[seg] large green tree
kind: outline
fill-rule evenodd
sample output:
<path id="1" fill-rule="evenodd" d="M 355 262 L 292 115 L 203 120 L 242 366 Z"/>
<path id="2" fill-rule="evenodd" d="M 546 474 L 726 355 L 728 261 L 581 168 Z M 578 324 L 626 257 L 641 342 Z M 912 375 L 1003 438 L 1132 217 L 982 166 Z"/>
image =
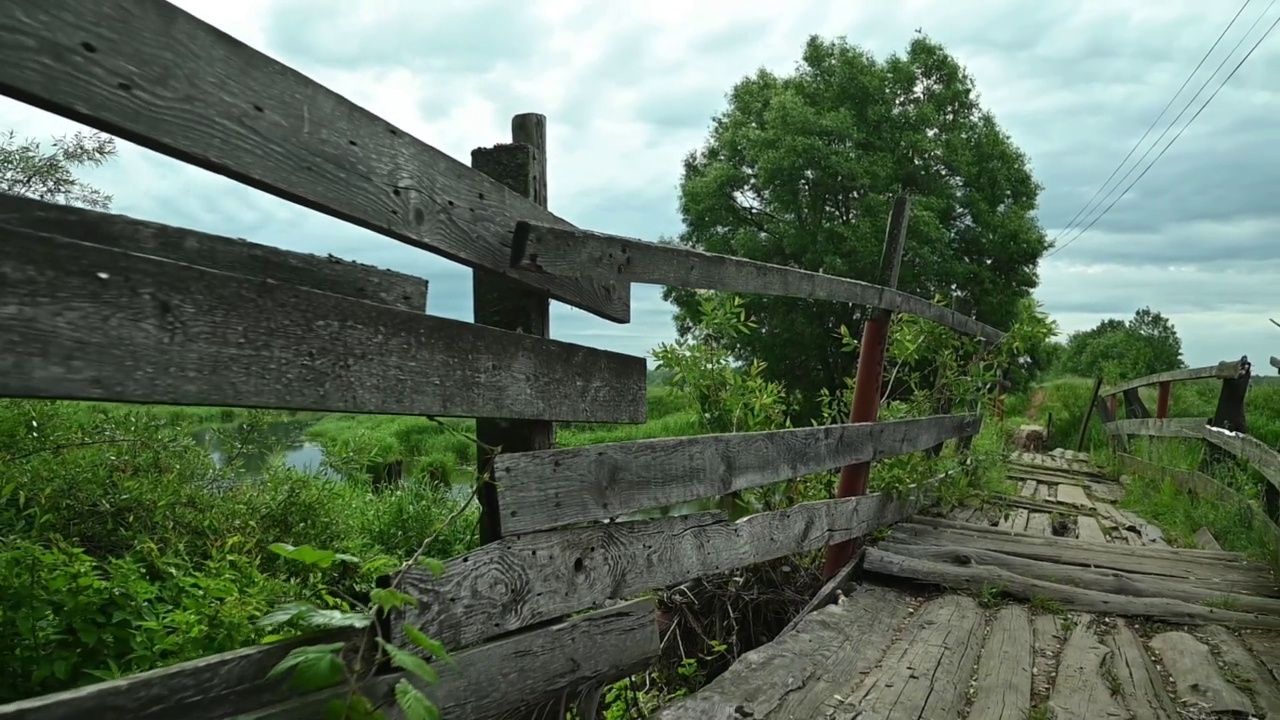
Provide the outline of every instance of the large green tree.
<path id="1" fill-rule="evenodd" d="M 1068 335 L 1059 363 L 1062 370 L 1068 373 L 1089 377 L 1101 377 L 1112 383 L 1185 367 L 1182 355 L 1181 339 L 1172 323 L 1160 313 L 1144 306 L 1128 321 L 1112 318 L 1103 320 L 1093 328 Z"/>
<path id="2" fill-rule="evenodd" d="M 684 229 L 674 242 L 691 247 L 874 282 L 893 195 L 904 191 L 915 196 L 899 287 L 925 297 L 967 295 L 975 299 L 978 318 L 999 327 L 1010 324 L 1018 304 L 1038 283 L 1036 264 L 1049 245 L 1035 215 L 1039 190 L 1026 157 L 979 102 L 972 77 L 942 46 L 921 35 L 905 51 L 880 60 L 841 39 L 809 38 L 797 71 L 784 77 L 763 69 L 739 82 L 728 95 L 728 108 L 715 118 L 706 144 L 686 157 L 679 193 Z M 842 352 L 838 329 L 843 324 L 857 330 L 864 309 L 839 303 L 757 297 L 748 298 L 745 309 L 760 330 L 734 339 L 738 359 L 764 361 L 767 375 L 811 402 L 823 388 L 835 388 L 852 372 L 856 356 Z M 672 289 L 663 295 L 676 306 L 677 329 L 685 335 L 697 321 L 700 305 L 694 292 Z"/>

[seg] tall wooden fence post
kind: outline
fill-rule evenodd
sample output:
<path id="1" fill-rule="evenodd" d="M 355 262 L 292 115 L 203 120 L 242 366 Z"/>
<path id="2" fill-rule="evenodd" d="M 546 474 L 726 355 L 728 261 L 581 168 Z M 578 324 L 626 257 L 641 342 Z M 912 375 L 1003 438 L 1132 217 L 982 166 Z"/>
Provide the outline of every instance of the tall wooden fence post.
<path id="1" fill-rule="evenodd" d="M 1100 375 L 1095 381 L 1088 407 L 1087 407 L 1081 422 L 1076 447 L 1077 452 L 1083 452 L 1088 433 L 1088 430 L 1091 417 L 1096 408 L 1099 404 L 1100 399 L 1099 395 L 1103 384 L 1103 379 Z M 1100 418 L 1104 417 L 1100 414 Z"/>
<path id="2" fill-rule="evenodd" d="M 471 155 L 472 167 L 543 207 L 547 207 L 546 156 L 546 116 L 526 112 L 512 119 L 512 143 L 474 149 Z M 522 452 L 552 448 L 555 431 L 551 422 L 479 418 L 476 422 L 480 543 L 486 545 L 502 537 L 498 489 L 492 481 L 492 465 L 495 452 Z M 518 286 L 498 273 L 485 270 L 473 270 L 474 321 L 480 325 L 546 337 L 549 332 L 549 299 L 547 295 Z"/>
<path id="3" fill-rule="evenodd" d="M 1171 381 L 1165 381 L 1158 384 L 1158 391 L 1156 419 L 1164 419 L 1168 418 L 1172 383 Z"/>
<path id="4" fill-rule="evenodd" d="M 1236 378 L 1223 378 L 1218 400 L 1213 417 L 1209 418 L 1207 422 L 1209 426 L 1241 433 L 1247 433 L 1247 423 L 1245 415 L 1245 402 L 1249 385 L 1251 381 L 1251 365 L 1245 355 L 1240 362 L 1240 370 Z M 1205 443 L 1206 447 L 1202 457 L 1201 470 L 1207 474 L 1211 474 L 1214 466 L 1224 462 L 1234 461 L 1234 457 L 1213 443 Z"/>
<path id="5" fill-rule="evenodd" d="M 872 310 L 864 324 L 858 362 L 854 392 L 850 410 L 849 423 L 872 422 L 878 420 L 885 353 L 891 314 L 888 310 L 877 308 Z M 877 284 L 896 289 L 911 205 L 909 196 L 901 195 L 895 199 L 888 225 Z M 870 461 L 842 467 L 836 497 L 840 498 L 865 495 L 870 472 Z M 823 572 L 824 579 L 830 579 L 852 559 L 857 547 L 857 540 L 848 540 L 828 547 Z"/>

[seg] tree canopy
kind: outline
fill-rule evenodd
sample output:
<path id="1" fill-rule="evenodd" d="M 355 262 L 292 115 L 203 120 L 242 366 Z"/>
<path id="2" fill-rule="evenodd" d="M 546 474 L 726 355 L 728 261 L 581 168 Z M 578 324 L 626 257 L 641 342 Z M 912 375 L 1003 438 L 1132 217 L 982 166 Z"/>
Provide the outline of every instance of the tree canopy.
<path id="1" fill-rule="evenodd" d="M 47 147 L 34 138 L 20 139 L 11 131 L 0 136 L 0 192 L 52 202 L 104 210 L 110 207 L 112 196 L 90 185 L 76 176 L 77 170 L 100 165 L 113 158 L 117 151 L 114 138 L 98 133 L 78 133 L 53 139 Z"/>
<path id="2" fill-rule="evenodd" d="M 1182 357 L 1182 343 L 1172 323 L 1160 313 L 1144 306 L 1128 321 L 1113 318 L 1103 320 L 1094 328 L 1069 334 L 1062 352 L 1058 368 L 1067 373 L 1090 377 L 1101 377 L 1112 383 L 1157 373 L 1186 367 Z"/>
<path id="3" fill-rule="evenodd" d="M 915 196 L 898 287 L 927 298 L 966 295 L 974 299 L 979 320 L 1008 328 L 1019 304 L 1038 283 L 1036 264 L 1049 245 L 1035 215 L 1040 188 L 1024 155 L 981 104 L 971 76 L 941 45 L 921 35 L 904 52 L 880 60 L 843 39 L 809 38 L 796 72 L 784 77 L 763 69 L 737 83 L 728 96 L 728 108 L 715 118 L 706 144 L 686 157 L 678 195 L 685 228 L 673 242 L 695 248 L 874 282 L 893 196 L 902 191 Z M 842 352 L 838 328 L 858 322 L 847 304 L 779 298 L 748 297 L 745 309 L 760 329 L 732 340 L 739 360 L 763 361 L 767 376 L 810 400 L 851 374 L 855 357 Z M 698 320 L 700 304 L 694 293 L 672 288 L 663 295 L 676 306 L 677 329 L 685 335 Z"/>

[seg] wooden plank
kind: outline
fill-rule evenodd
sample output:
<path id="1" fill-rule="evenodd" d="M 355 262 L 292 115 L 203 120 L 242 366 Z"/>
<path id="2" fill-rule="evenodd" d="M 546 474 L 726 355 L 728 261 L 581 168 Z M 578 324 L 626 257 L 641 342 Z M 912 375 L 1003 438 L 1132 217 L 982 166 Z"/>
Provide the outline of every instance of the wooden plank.
<path id="1" fill-rule="evenodd" d="M 424 687 L 416 677 L 403 673 L 377 676 L 362 689 L 375 706 L 395 706 L 394 684 L 406 676 L 434 701 L 443 718 L 495 720 L 514 710 L 552 700 L 571 688 L 590 682 L 613 682 L 645 669 L 658 657 L 660 647 L 653 598 L 647 598 L 570 619 L 559 624 L 509 637 L 462 652 L 452 653 L 456 667 L 439 666 L 439 682 Z M 238 720 L 311 720 L 324 716 L 324 708 L 332 700 L 345 697 L 346 688 L 337 688 L 245 715 Z"/>
<path id="2" fill-rule="evenodd" d="M 1010 467 L 1005 474 L 1010 479 L 1033 483 L 1040 482 L 1056 485 L 1073 485 L 1079 487 L 1088 487 L 1089 481 L 1079 478 L 1035 472 L 1030 472 Z"/>
<path id="3" fill-rule="evenodd" d="M 1038 483 L 1036 491 L 1036 498 L 1043 502 L 1053 502 L 1056 495 L 1055 486 L 1048 484 Z"/>
<path id="4" fill-rule="evenodd" d="M 134 675 L 28 699 L 0 706 L 0 720 L 80 720 L 89 716 L 101 720 L 218 720 L 284 701 L 292 696 L 284 681 L 266 679 L 268 672 L 295 647 L 343 641 L 352 642 L 360 637 L 355 632 L 325 632 L 278 643 L 241 649 Z"/>
<path id="5" fill-rule="evenodd" d="M 704 688 L 659 710 L 653 720 L 703 720 L 725 718 L 753 718 L 757 720 L 777 720 L 824 717 L 823 712 L 838 694 L 846 692 L 850 681 L 869 673 L 880 662 L 898 627 L 916 610 L 909 596 L 883 588 L 864 586 L 838 603 L 817 611 L 805 619 L 796 631 L 743 655 L 731 667 Z"/>
<path id="6" fill-rule="evenodd" d="M 1280 453 L 1252 436 L 1205 425 L 1201 429 L 1201 433 L 1205 440 L 1247 462 L 1261 473 L 1273 487 L 1280 489 Z"/>
<path id="7" fill-rule="evenodd" d="M 1203 419 L 1187 418 L 1152 419 L 1131 419 L 1115 420 L 1104 424 L 1104 429 L 1107 434 L 1114 436 L 1135 435 L 1153 437 L 1193 438 L 1200 438 L 1205 424 Z"/>
<path id="8" fill-rule="evenodd" d="M 860 565 L 865 553 L 865 547 L 861 547 L 855 553 L 851 560 L 825 583 L 787 625 L 775 636 L 775 640 L 794 630 L 813 612 L 834 602 L 843 587 L 847 585 Z"/>
<path id="9" fill-rule="evenodd" d="M 1057 502 L 1076 506 L 1082 508 L 1091 509 L 1094 507 L 1092 502 L 1090 501 L 1081 487 L 1072 485 L 1060 485 L 1057 489 Z"/>
<path id="10" fill-rule="evenodd" d="M 1163 679 L 1139 637 L 1123 619 L 1115 618 L 1115 630 L 1105 637 L 1104 641 L 1113 654 L 1111 664 L 1114 676 L 1119 683 L 1123 700 L 1134 720 L 1177 720 L 1180 716 L 1165 688 Z"/>
<path id="11" fill-rule="evenodd" d="M 842 701 L 833 697 L 835 710 L 826 717 L 847 718 L 957 718 L 966 703 L 970 679 L 978 661 L 984 633 L 983 612 L 972 598 L 959 595 L 948 595 L 927 602 L 915 615 L 886 653 L 881 663 Z"/>
<path id="12" fill-rule="evenodd" d="M 1037 482 L 1035 479 L 1026 479 L 1020 487 L 1019 494 L 1020 496 L 1029 498 L 1034 496 L 1036 492 Z"/>
<path id="13" fill-rule="evenodd" d="M 228 273 L 274 281 L 412 311 L 426 312 L 428 283 L 424 279 L 347 260 L 331 255 L 324 257 L 127 217 L 0 193 L 0 224 L 68 238 L 111 249 L 127 251 Z"/>
<path id="14" fill-rule="evenodd" d="M 1032 687 L 1033 651 L 1033 637 L 1030 617 L 1025 607 L 1011 605 L 1001 608 L 996 615 L 983 646 L 973 689 L 973 703 L 966 717 L 994 720 L 1026 720 L 1029 712 Z"/>
<path id="15" fill-rule="evenodd" d="M 1087 516 L 1077 516 L 1077 522 L 1078 538 L 1083 541 L 1099 543 L 1107 543 L 1107 537 L 1098 523 L 1094 518 Z"/>
<path id="16" fill-rule="evenodd" d="M 990 342 L 998 341 L 1004 333 L 958 312 L 901 291 L 856 280 L 693 249 L 586 230 L 523 222 L 516 224 L 510 264 L 534 276 L 545 274 L 560 276 L 597 278 L 603 281 L 615 278 L 637 283 L 852 303 L 918 316 Z"/>
<path id="17" fill-rule="evenodd" d="M 572 529 L 506 537 L 449 562 L 440 579 L 423 570 L 410 570 L 404 581 L 404 590 L 423 601 L 393 624 L 398 642 L 401 622 L 409 622 L 452 649 L 466 647 L 491 636 L 561 616 L 614 599 L 624 598 L 698 577 L 822 547 L 841 540 L 860 537 L 877 528 L 910 516 L 925 501 L 876 495 L 806 503 L 728 523 L 719 512 L 664 517 L 651 520 L 590 525 Z"/>
<path id="18" fill-rule="evenodd" d="M 1254 708 L 1247 695 L 1228 681 L 1219 670 L 1217 661 L 1209 648 L 1189 633 L 1175 631 L 1162 633 L 1153 637 L 1148 644 L 1158 655 L 1163 666 L 1172 678 L 1177 690 L 1178 700 L 1185 705 L 1191 705 L 1204 709 L 1210 716 L 1241 717 L 1252 717 Z"/>
<path id="19" fill-rule="evenodd" d="M 1280 687 L 1271 673 L 1232 631 L 1220 625 L 1212 625 L 1203 629 L 1209 643 L 1213 646 L 1225 669 L 1233 679 L 1240 679 L 1250 694 L 1256 711 L 1260 711 L 1261 717 L 1280 718 Z"/>
<path id="20" fill-rule="evenodd" d="M 1207 527 L 1201 527 L 1194 535 L 1194 540 L 1198 548 L 1209 550 L 1221 550 L 1221 547 Z"/>
<path id="21" fill-rule="evenodd" d="M 0 93 L 332 216 L 467 265 L 505 273 L 570 304 L 619 323 L 630 320 L 630 288 L 623 278 L 595 282 L 509 271 L 510 229 L 520 219 L 565 226 L 565 221 L 303 75 L 164 0 L 13 0 L 0 15 Z"/>
<path id="22" fill-rule="evenodd" d="M 981 427 L 980 415 L 946 415 L 875 423 L 844 424 L 749 433 L 722 434 L 613 443 L 582 447 L 500 455 L 495 462 L 495 477 L 502 495 L 504 533 L 517 534 L 568 524 L 619 517 L 632 512 L 731 493 L 853 463 L 869 461 L 921 451 L 945 439 L 977 434 Z"/>
<path id="23" fill-rule="evenodd" d="M 1108 648 L 1099 641 L 1093 628 L 1093 618 L 1087 615 L 1077 615 L 1075 624 L 1062 650 L 1055 681 L 1048 703 L 1054 718 L 1097 718 L 1122 717 L 1124 712 L 1103 676 L 1103 667 L 1108 655 Z"/>
<path id="24" fill-rule="evenodd" d="M 1052 536 L 1052 525 L 1051 514 L 1044 512 L 1032 512 L 1029 514 L 1026 531 L 1030 534 L 1040 536 Z"/>
<path id="25" fill-rule="evenodd" d="M 344 412 L 609 422 L 645 421 L 645 360 L 641 358 L 486 328 L 260 279 L 254 279 L 92 245 L 57 236 L 0 226 L 6 257 L 0 268 L 0 396 L 339 411 Z"/>
<path id="26" fill-rule="evenodd" d="M 1239 359 L 1234 361 L 1223 361 L 1212 366 L 1175 370 L 1158 373 L 1127 381 L 1101 390 L 1100 395 L 1107 397 L 1129 390 L 1162 383 L 1206 379 L 1233 379 L 1238 377 L 1242 371 L 1243 365 Z"/>

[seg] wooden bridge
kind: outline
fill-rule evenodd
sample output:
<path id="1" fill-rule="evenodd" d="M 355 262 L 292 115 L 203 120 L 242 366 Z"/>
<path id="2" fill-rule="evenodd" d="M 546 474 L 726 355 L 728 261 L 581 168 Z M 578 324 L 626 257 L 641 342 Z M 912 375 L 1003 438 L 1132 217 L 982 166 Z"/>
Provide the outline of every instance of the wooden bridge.
<path id="1" fill-rule="evenodd" d="M 1123 488 L 1074 455 L 1020 456 L 1010 466 L 1022 492 L 1001 500 L 1005 513 L 938 517 L 928 511 L 944 475 L 901 495 L 865 494 L 871 462 L 967 441 L 982 427 L 977 413 L 876 422 L 889 313 L 911 313 L 992 343 L 1002 334 L 967 315 L 894 289 L 910 204 L 900 197 L 890 220 L 879 285 L 577 229 L 547 210 L 546 127 L 542 115 L 516 116 L 511 143 L 473 151 L 472 169 L 163 0 L 0 0 L 0 92 L 474 269 L 475 323 L 426 315 L 426 281 L 395 273 L 130 218 L 0 196 L 0 396 L 231 406 L 478 418 L 482 548 L 449 561 L 442 576 L 411 568 L 398 587 L 416 600 L 366 631 L 423 656 L 407 627 L 441 642 L 454 658 L 424 690 L 448 719 L 565 716 L 592 717 L 600 687 L 651 666 L 662 646 L 653 590 L 799 553 L 828 548 L 829 584 L 780 638 L 745 656 L 705 690 L 660 712 L 671 718 L 1024 718 L 1045 702 L 1065 718 L 1185 716 L 1186 707 L 1275 713 L 1272 636 L 1236 635 L 1235 628 L 1274 629 L 1278 623 L 1270 571 L 1229 552 L 1165 548 L 1153 526 L 1114 508 Z M 556 449 L 552 422 L 639 423 L 645 418 L 645 360 L 546 338 L 550 298 L 627 323 L 632 282 L 835 301 L 869 309 L 850 424 Z M 357 676 L 362 695 L 394 712 L 397 683 L 415 674 L 388 666 L 364 632 L 353 629 L 264 645 L 0 707 L 0 720 L 188 720 L 317 718 L 347 687 L 298 692 L 267 673 L 297 647 L 331 643 Z M 838 497 L 731 520 L 715 512 L 620 522 L 629 513 L 756 488 L 842 466 Z M 1196 623 L 1198 635 L 1144 623 Z M 921 589 L 941 586 L 972 591 L 936 597 Z M 1254 678 L 1247 692 L 1220 680 Z M 1231 658 L 1228 675 L 1212 659 Z"/>

